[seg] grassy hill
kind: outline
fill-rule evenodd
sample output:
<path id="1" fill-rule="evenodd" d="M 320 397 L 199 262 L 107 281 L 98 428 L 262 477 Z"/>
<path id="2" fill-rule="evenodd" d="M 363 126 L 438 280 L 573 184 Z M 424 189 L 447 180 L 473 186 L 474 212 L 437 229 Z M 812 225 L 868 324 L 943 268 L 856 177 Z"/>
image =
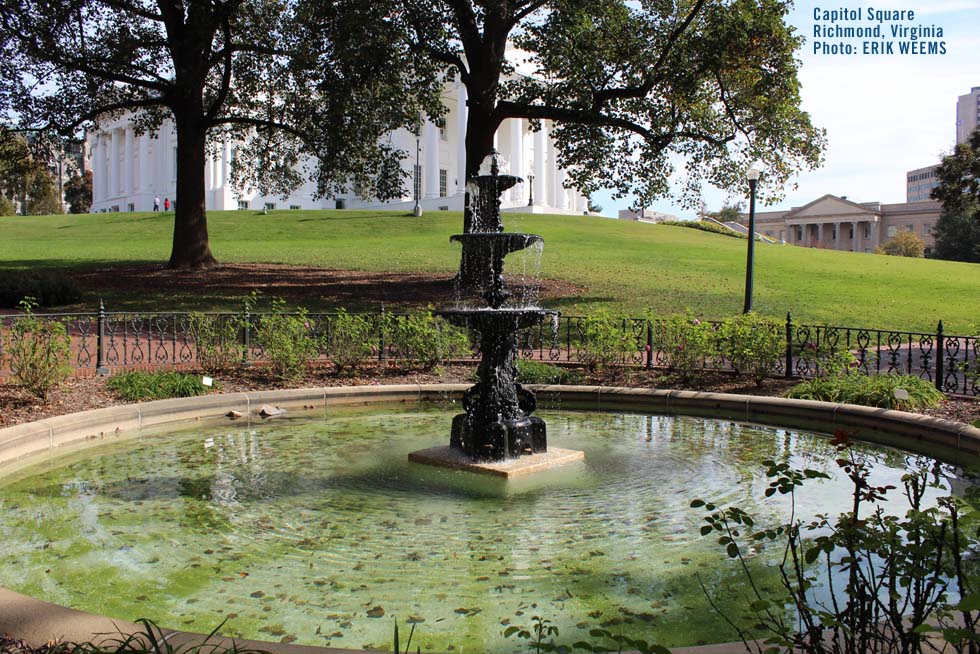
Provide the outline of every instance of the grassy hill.
<path id="1" fill-rule="evenodd" d="M 588 290 L 582 295 L 557 302 L 559 310 L 575 313 L 599 307 L 637 315 L 647 308 L 660 312 L 691 311 L 711 319 L 739 312 L 742 306 L 746 241 L 680 227 L 650 225 L 588 217 L 505 215 L 507 230 L 541 234 L 546 242 L 541 265 L 542 277 L 565 280 Z M 961 332 L 980 320 L 980 265 L 910 259 L 762 244 L 756 247 L 755 309 L 763 314 L 783 319 L 790 310 L 796 321 L 932 331 L 941 318 L 950 332 Z M 395 212 L 329 211 L 274 211 L 266 215 L 250 211 L 210 212 L 211 248 L 219 261 L 300 264 L 339 269 L 408 272 L 452 272 L 458 263 L 459 251 L 447 238 L 461 229 L 462 215 L 452 212 L 429 213 L 418 219 Z M 23 268 L 70 268 L 167 261 L 172 233 L 172 214 L 128 213 L 91 215 L 0 218 L 0 271 Z"/>

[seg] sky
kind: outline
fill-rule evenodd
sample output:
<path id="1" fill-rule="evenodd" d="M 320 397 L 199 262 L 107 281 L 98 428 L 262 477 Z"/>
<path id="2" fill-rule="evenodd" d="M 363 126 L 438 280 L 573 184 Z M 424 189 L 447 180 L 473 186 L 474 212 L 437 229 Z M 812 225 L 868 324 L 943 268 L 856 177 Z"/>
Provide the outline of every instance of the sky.
<path id="1" fill-rule="evenodd" d="M 808 203 L 828 193 L 859 202 L 905 203 L 905 172 L 937 163 L 955 144 L 956 99 L 980 84 L 980 0 L 797 0 L 788 20 L 807 39 L 799 53 L 802 108 L 809 113 L 813 124 L 826 129 L 828 144 L 821 168 L 798 174 L 784 190 L 785 200 L 759 210 L 787 209 Z M 881 25 L 888 39 L 894 41 L 894 55 L 862 54 L 840 55 L 813 53 L 814 41 L 851 44 L 861 51 L 863 39 L 814 39 L 814 24 L 827 25 L 823 11 L 860 10 L 861 21 L 835 23 L 842 26 L 867 27 L 877 24 L 866 20 L 868 11 L 914 11 L 914 20 L 887 20 Z M 890 39 L 891 25 L 943 28 L 942 38 L 921 40 L 945 41 L 946 54 L 899 54 L 897 39 Z M 701 193 L 709 211 L 720 209 L 723 204 L 745 200 L 706 185 Z M 632 199 L 612 200 L 612 192 L 598 192 L 592 200 L 603 207 L 602 214 L 615 217 L 619 209 L 629 208 Z M 666 200 L 655 201 L 650 208 L 686 218 L 694 218 L 697 213 Z"/>

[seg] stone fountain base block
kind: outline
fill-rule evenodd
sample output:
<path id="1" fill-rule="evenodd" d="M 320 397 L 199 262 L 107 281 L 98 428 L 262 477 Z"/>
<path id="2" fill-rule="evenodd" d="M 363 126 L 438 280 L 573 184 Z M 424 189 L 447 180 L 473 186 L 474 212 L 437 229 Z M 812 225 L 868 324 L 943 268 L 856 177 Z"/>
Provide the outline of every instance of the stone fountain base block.
<path id="1" fill-rule="evenodd" d="M 510 478 L 532 474 L 584 459 L 584 452 L 552 447 L 548 451 L 495 462 L 474 462 L 463 452 L 449 446 L 438 446 L 409 453 L 408 459 L 413 462 L 445 468 L 454 469 L 506 478 Z"/>

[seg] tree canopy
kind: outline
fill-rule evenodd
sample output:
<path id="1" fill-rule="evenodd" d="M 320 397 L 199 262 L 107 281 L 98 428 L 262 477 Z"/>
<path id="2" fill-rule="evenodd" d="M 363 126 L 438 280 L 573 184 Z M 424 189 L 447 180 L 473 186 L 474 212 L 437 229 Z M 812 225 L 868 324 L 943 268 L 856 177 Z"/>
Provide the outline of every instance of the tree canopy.
<path id="1" fill-rule="evenodd" d="M 941 203 L 944 210 L 956 214 L 970 213 L 976 215 L 980 204 L 980 128 L 973 131 L 967 141 L 956 145 L 953 152 L 943 158 L 935 173 L 939 185 L 931 191 L 931 197 Z"/>
<path id="2" fill-rule="evenodd" d="M 616 0 L 405 0 L 416 46 L 459 76 L 468 91 L 467 174 L 473 176 L 492 147 L 494 131 L 507 118 L 554 121 L 558 164 L 568 169 L 571 183 L 587 195 L 611 185 L 619 196 L 633 194 L 639 207 L 658 197 L 673 195 L 689 206 L 696 206 L 703 182 L 725 189 L 743 189 L 747 167 L 758 161 L 767 171 L 759 188 L 761 198 L 777 199 L 794 172 L 819 165 L 825 138 L 800 108 L 797 50 L 803 39 L 785 22 L 790 0 L 651 0 L 641 3 Z M 671 188 L 670 177 L 681 171 L 679 186 Z M 505 54 L 509 44 L 518 49 L 509 60 Z"/>
<path id="3" fill-rule="evenodd" d="M 301 182 L 303 171 L 316 175 L 321 194 L 349 187 L 381 197 L 390 196 L 400 172 L 389 164 L 400 157 L 380 138 L 386 131 L 415 122 L 420 112 L 438 115 L 438 79 L 429 60 L 415 55 L 404 42 L 405 27 L 394 0 L 307 3 L 275 0 L 0 0 L 0 108 L 25 128 L 71 133 L 102 118 L 129 111 L 138 113 L 137 130 L 152 131 L 168 116 L 173 118 L 177 139 L 177 188 L 172 267 L 199 267 L 213 265 L 206 225 L 204 171 L 208 145 L 224 138 L 242 141 L 232 175 L 241 186 L 252 185 L 263 193 L 286 193 Z"/>

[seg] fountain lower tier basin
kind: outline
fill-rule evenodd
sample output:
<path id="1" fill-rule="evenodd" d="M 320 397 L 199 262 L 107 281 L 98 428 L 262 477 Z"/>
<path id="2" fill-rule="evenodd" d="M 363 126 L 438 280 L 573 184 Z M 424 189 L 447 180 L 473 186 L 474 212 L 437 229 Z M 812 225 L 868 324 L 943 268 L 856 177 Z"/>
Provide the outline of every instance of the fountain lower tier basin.
<path id="1" fill-rule="evenodd" d="M 508 254 L 528 248 L 544 241 L 541 236 L 533 234 L 502 232 L 474 232 L 471 233 L 452 235 L 449 242 L 459 242 L 465 250 L 479 256 L 502 258 Z"/>
<path id="2" fill-rule="evenodd" d="M 58 454 L 0 479 L 0 585 L 41 599 L 123 619 L 148 617 L 167 627 L 206 633 L 225 620 L 221 632 L 236 636 L 356 649 L 390 647 L 393 621 L 416 624 L 415 643 L 432 652 L 526 652 L 526 643 L 502 636 L 508 626 L 532 627 L 535 614 L 559 626 L 561 643 L 589 640 L 589 629 L 600 628 L 670 646 L 734 640 L 736 635 L 709 607 L 695 576 L 696 572 L 730 615 L 742 616 L 745 592 L 737 566 L 712 539 L 699 536 L 704 513 L 689 507 L 694 497 L 754 513 L 758 524 L 785 520 L 791 507 L 785 497 L 763 498 L 768 483 L 761 460 L 773 459 L 825 470 L 832 476 L 796 499 L 799 519 L 848 505 L 848 485 L 833 463 L 836 453 L 828 438 L 809 432 L 712 419 L 642 414 L 639 405 L 617 412 L 556 410 L 558 398 L 539 391 L 552 445 L 585 452 L 585 461 L 510 480 L 412 464 L 408 453 L 442 445 L 454 413 L 452 405 L 404 404 L 291 410 L 329 396 L 324 389 L 297 395 L 289 413 L 269 420 L 174 428 L 169 433 L 116 433 L 108 426 L 82 451 Z M 898 485 L 908 455 L 893 449 L 861 445 L 861 452 L 873 465 L 872 484 Z M 759 581 L 776 585 L 780 548 L 760 548 L 748 562 Z M 627 402 L 624 390 L 595 389 L 591 405 Z M 705 396 L 705 411 L 729 400 L 747 413 L 753 400 Z M 847 409 L 824 404 L 828 421 L 850 414 Z M 247 416 L 276 395 L 248 398 Z M 818 404 L 782 402 L 801 415 Z M 667 392 L 634 391 L 648 398 L 672 398 Z M 698 394 L 680 393 L 671 399 L 676 407 Z M 153 416 L 153 405 L 142 405 L 142 417 Z M 356 389 L 328 389 L 355 397 Z M 893 412 L 876 412 L 879 425 Z"/>
<path id="3" fill-rule="evenodd" d="M 486 308 L 467 308 L 439 310 L 433 313 L 444 318 L 454 325 L 477 330 L 482 333 L 489 332 L 506 332 L 531 327 L 560 314 L 555 310 L 535 308 L 504 308 L 496 309 Z"/>

